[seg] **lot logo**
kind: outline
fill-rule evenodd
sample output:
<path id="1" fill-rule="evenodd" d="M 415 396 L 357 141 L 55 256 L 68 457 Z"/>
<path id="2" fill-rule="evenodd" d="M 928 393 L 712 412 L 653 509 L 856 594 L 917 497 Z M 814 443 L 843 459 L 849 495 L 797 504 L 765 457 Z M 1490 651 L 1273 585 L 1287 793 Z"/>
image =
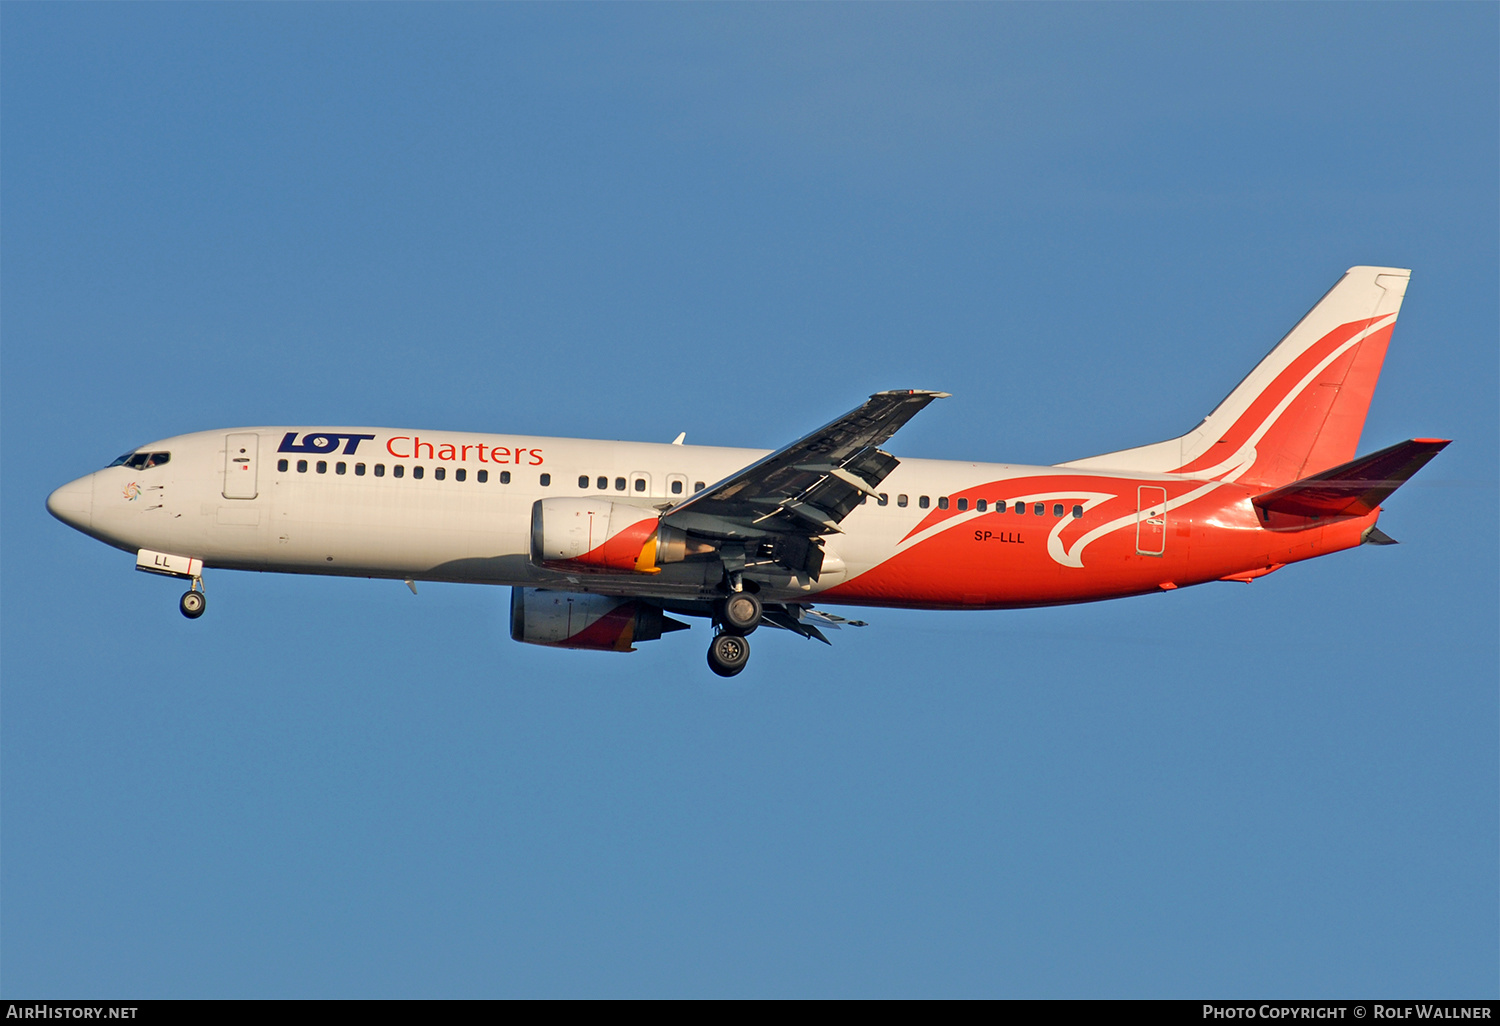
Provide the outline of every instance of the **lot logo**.
<path id="1" fill-rule="evenodd" d="M 341 441 L 345 442 L 343 455 L 354 455 L 360 442 L 364 440 L 373 440 L 376 436 L 372 434 L 349 434 L 313 432 L 304 434 L 302 442 L 298 444 L 295 440 L 298 432 L 292 431 L 286 433 L 277 451 L 279 452 L 324 454 L 333 452 Z"/>
<path id="2" fill-rule="evenodd" d="M 122 496 L 127 501 L 134 501 L 139 498 L 142 493 L 142 487 L 136 482 L 129 482 L 122 490 Z"/>

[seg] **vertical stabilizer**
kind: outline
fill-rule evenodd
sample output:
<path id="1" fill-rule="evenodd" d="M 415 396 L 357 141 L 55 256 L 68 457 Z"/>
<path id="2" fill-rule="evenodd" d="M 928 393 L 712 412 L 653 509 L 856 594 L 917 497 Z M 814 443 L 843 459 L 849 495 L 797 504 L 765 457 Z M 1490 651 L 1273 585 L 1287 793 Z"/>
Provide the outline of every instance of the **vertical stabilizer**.
<path id="1" fill-rule="evenodd" d="M 1363 425 L 1410 275 L 1407 269 L 1361 266 L 1349 269 L 1343 277 L 1194 431 L 1175 439 L 1066 463 L 1061 466 L 1154 473 L 1176 473 L 1276 487 L 1344 463 L 1354 458 Z"/>

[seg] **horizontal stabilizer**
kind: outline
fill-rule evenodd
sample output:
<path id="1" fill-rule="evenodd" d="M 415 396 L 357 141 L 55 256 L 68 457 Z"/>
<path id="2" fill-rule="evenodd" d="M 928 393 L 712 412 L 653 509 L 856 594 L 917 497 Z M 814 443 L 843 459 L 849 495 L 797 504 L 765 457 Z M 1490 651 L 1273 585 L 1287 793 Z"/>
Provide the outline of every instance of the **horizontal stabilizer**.
<path id="1" fill-rule="evenodd" d="M 1393 492 L 1410 478 L 1448 444 L 1450 440 L 1432 439 L 1412 439 L 1256 496 L 1252 501 L 1262 511 L 1302 517 L 1337 517 L 1362 516 L 1373 511 Z"/>

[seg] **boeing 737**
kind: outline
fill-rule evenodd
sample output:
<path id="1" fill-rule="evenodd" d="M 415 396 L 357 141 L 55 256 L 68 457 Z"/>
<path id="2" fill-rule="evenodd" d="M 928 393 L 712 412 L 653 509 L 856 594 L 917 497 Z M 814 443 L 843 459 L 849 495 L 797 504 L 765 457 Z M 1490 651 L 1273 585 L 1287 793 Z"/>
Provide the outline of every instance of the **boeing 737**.
<path id="1" fill-rule="evenodd" d="M 706 618 L 712 626 L 708 665 L 723 677 L 740 673 L 749 658 L 748 636 L 762 624 L 826 642 L 825 629 L 859 624 L 812 605 L 1008 610 L 1156 593 L 1212 581 L 1249 582 L 1292 563 L 1361 545 L 1392 543 L 1377 527 L 1382 502 L 1449 442 L 1414 438 L 1356 459 L 1361 432 L 1409 279 L 1407 269 L 1353 267 L 1206 419 L 1181 437 L 1048 467 L 897 458 L 883 448 L 900 427 L 944 392 L 913 390 L 880 391 L 851 412 L 776 451 L 657 444 L 425 430 L 297 425 L 224 429 L 179 435 L 140 447 L 51 493 L 46 506 L 60 521 L 135 556 L 137 569 L 190 582 L 179 608 L 190 619 L 204 614 L 204 568 L 386 578 L 511 586 L 510 629 L 514 640 L 553 647 L 624 651 L 689 625 L 676 617 Z"/>

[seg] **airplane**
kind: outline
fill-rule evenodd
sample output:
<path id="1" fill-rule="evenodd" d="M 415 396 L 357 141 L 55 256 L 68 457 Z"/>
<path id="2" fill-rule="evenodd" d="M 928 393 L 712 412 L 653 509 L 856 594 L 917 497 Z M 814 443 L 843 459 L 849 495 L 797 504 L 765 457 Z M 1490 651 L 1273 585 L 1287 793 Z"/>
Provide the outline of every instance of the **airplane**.
<path id="1" fill-rule="evenodd" d="M 516 641 L 563 648 L 623 651 L 690 626 L 679 617 L 709 620 L 708 666 L 726 678 L 746 668 L 750 634 L 763 625 L 827 643 L 826 630 L 865 624 L 813 607 L 818 604 L 957 610 L 1047 606 L 1157 593 L 1213 581 L 1250 582 L 1292 563 L 1361 545 L 1393 543 L 1377 526 L 1382 502 L 1448 444 L 1448 439 L 1413 438 L 1356 459 L 1357 444 L 1411 273 L 1403 268 L 1352 267 L 1201 424 L 1177 438 L 1046 467 L 898 458 L 881 447 L 914 415 L 947 393 L 908 389 L 879 392 L 843 416 L 776 451 L 665 444 L 403 429 L 290 425 L 201 431 L 152 442 L 51 493 L 46 506 L 63 523 L 136 556 L 136 569 L 190 582 L 178 606 L 190 620 L 204 614 L 206 567 L 404 580 L 510 585 L 510 631 Z"/>

